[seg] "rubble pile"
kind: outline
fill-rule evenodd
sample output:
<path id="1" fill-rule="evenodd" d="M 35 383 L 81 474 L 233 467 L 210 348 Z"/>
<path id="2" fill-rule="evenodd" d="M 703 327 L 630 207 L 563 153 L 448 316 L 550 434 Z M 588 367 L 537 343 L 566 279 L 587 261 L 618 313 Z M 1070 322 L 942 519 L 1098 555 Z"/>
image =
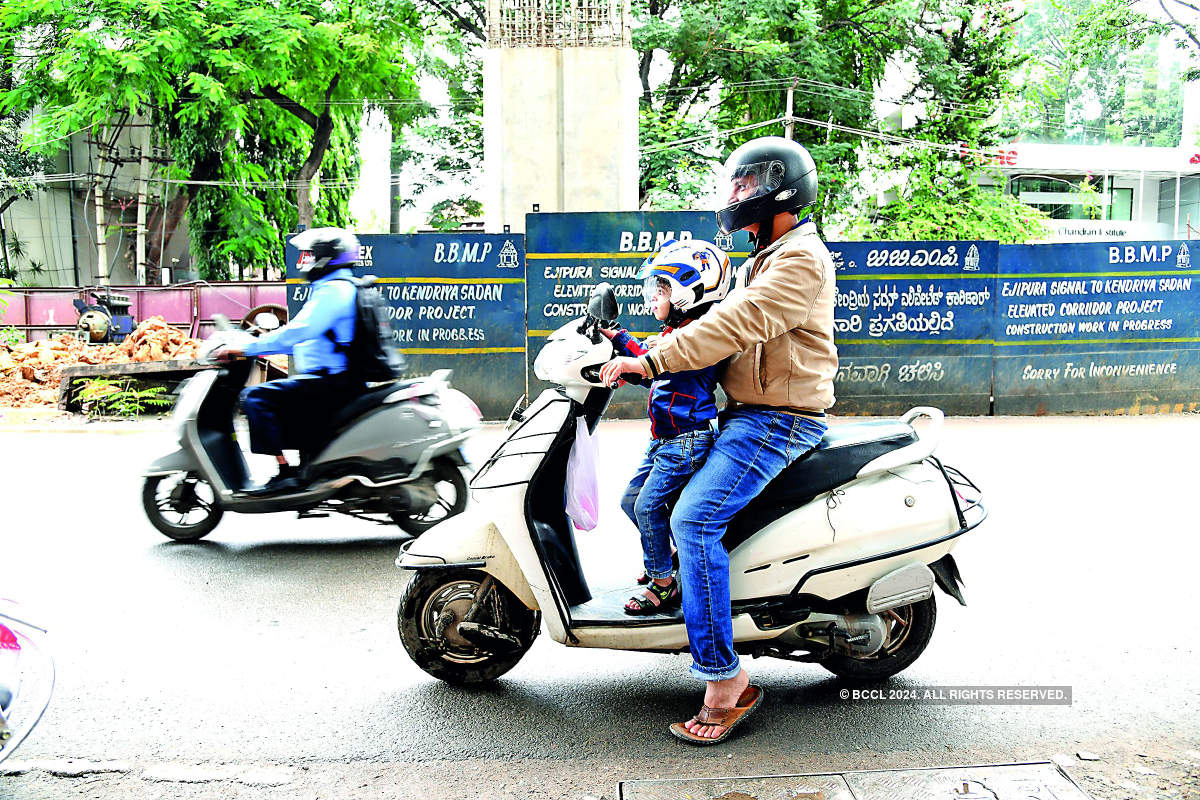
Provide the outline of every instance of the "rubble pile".
<path id="1" fill-rule="evenodd" d="M 160 315 L 144 320 L 121 344 L 89 345 L 69 334 L 62 334 L 54 338 L 10 346 L 0 342 L 0 407 L 19 407 L 53 405 L 57 402 L 60 382 L 60 370 L 65 366 L 115 364 L 164 360 L 190 360 L 195 358 L 200 342 L 187 336 L 165 322 Z"/>

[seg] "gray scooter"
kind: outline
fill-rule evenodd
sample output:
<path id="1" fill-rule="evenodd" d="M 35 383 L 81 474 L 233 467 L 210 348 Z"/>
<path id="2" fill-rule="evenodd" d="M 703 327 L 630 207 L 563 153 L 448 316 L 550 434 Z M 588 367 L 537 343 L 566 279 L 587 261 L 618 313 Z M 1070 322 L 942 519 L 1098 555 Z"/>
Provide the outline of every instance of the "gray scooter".
<path id="1" fill-rule="evenodd" d="M 210 355 L 223 344 L 236 345 L 240 332 L 226 331 L 214 335 L 206 343 L 199 360 L 214 367 L 197 373 L 182 386 L 174 412 L 179 438 L 179 449 L 152 462 L 144 473 L 143 506 L 149 520 L 164 535 L 178 541 L 198 541 L 214 529 L 226 511 L 248 513 L 296 511 L 300 517 L 325 517 L 332 511 L 387 524 L 395 523 L 414 536 L 465 510 L 469 492 L 460 468 L 467 464 L 460 447 L 480 425 L 480 410 L 465 394 L 449 387 L 450 370 L 440 370 L 427 377 L 391 382 L 372 389 L 342 410 L 328 425 L 326 442 L 303 460 L 300 491 L 266 496 L 254 493 L 246 461 L 235 432 L 234 420 L 238 397 L 250 376 L 252 361 L 244 359 L 216 364 Z"/>

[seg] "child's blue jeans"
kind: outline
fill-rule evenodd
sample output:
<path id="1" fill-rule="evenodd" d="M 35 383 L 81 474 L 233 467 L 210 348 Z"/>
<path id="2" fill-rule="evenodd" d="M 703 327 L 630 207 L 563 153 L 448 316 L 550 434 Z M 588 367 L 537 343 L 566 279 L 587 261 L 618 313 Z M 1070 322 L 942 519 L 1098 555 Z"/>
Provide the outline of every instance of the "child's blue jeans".
<path id="1" fill-rule="evenodd" d="M 713 444 L 714 432 L 707 428 L 664 439 L 652 439 L 642 462 L 628 486 L 621 502 L 621 507 L 638 528 L 641 536 L 645 570 L 648 578 L 669 578 L 673 571 L 669 504 L 674 501 L 690 478 L 703 464 Z"/>

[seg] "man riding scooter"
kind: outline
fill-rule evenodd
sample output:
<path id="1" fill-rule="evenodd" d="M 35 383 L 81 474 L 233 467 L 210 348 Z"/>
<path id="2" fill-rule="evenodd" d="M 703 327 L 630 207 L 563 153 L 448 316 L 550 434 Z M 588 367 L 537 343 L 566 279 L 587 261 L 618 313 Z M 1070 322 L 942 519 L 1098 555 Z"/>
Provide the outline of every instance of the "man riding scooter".
<path id="1" fill-rule="evenodd" d="M 754 251 L 738 275 L 737 287 L 715 310 L 639 358 L 617 357 L 600 369 L 600 380 L 609 385 L 625 373 L 655 379 L 661 374 L 700 369 L 730 358 L 720 381 L 731 403 L 720 417 L 720 429 L 706 464 L 691 478 L 675 506 L 670 525 L 680 556 L 683 609 L 693 656 L 692 675 L 707 682 L 703 707 L 691 720 L 670 726 L 673 735 L 692 744 L 718 744 L 762 701 L 762 688 L 752 685 L 734 649 L 728 553 L 721 541 L 730 521 L 780 473 L 819 443 L 826 430 L 825 410 L 834 404 L 833 380 L 838 366 L 833 330 L 834 274 L 832 259 L 811 218 L 818 199 L 816 164 L 807 150 L 798 143 L 778 137 L 760 137 L 735 149 L 727 161 L 728 194 L 725 207 L 716 213 L 722 233 L 746 230 L 754 236 Z"/>
<path id="2" fill-rule="evenodd" d="M 289 464 L 282 451 L 296 448 L 303 458 L 322 442 L 328 433 L 323 423 L 334 418 L 337 412 L 366 391 L 366 383 L 349 362 L 347 351 L 355 335 L 356 291 L 351 268 L 358 264 L 360 248 L 357 238 L 349 231 L 332 227 L 305 230 L 289 242 L 301 251 L 296 269 L 300 277 L 313 285 L 310 297 L 302 309 L 288 324 L 242 347 L 225 347 L 213 354 L 217 360 L 276 354 L 293 355 L 296 375 L 246 388 L 239 399 L 249 425 L 251 452 L 276 456 L 279 473 L 253 492 L 266 495 L 301 489 L 300 468 Z"/>

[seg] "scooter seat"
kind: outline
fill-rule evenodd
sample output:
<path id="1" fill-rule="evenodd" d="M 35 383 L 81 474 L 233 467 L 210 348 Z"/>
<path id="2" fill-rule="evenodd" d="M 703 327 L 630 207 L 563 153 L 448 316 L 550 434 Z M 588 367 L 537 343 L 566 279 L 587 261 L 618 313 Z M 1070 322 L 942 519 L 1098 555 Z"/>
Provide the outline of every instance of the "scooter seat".
<path id="1" fill-rule="evenodd" d="M 416 380 L 405 380 L 392 382 L 364 393 L 339 411 L 332 420 L 331 431 L 338 431 L 372 409 L 383 404 L 384 400 L 392 393 L 416 382 Z"/>
<path id="2" fill-rule="evenodd" d="M 881 420 L 840 425 L 829 430 L 815 449 L 791 464 L 732 520 L 723 539 L 726 549 L 731 550 L 762 528 L 820 495 L 854 479 L 866 464 L 884 454 L 916 443 L 919 439 L 911 425 L 894 420 Z"/>

